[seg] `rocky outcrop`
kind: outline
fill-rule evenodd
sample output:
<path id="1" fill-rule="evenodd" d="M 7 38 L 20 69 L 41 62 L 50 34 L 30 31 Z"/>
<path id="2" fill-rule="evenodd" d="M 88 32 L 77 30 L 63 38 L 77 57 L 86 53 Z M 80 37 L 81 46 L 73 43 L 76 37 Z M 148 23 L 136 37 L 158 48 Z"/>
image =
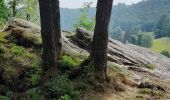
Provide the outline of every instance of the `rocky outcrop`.
<path id="1" fill-rule="evenodd" d="M 133 67 L 139 67 L 152 69 L 156 68 L 157 72 L 160 73 L 164 73 L 163 71 L 170 69 L 170 59 L 165 57 L 150 50 L 145 48 L 140 47 L 130 44 L 124 44 L 118 41 L 109 38 L 108 49 L 108 58 L 110 62 L 113 62 L 118 64 L 121 65 Z M 75 34 L 70 35 L 70 34 L 66 37 L 64 36 L 68 33 L 67 32 L 63 32 L 62 35 L 62 45 L 63 43 L 62 51 L 67 54 L 75 56 L 82 58 L 87 58 L 89 54 L 93 35 L 93 33 L 88 31 L 87 30 L 82 28 L 78 28 L 76 34 L 74 35 Z M 26 40 L 24 39 L 31 41 L 36 39 L 29 39 L 30 35 L 35 38 L 40 38 L 40 27 L 36 25 L 21 19 L 16 19 L 16 18 L 10 21 L 6 26 L 3 31 L 7 31 L 11 30 L 12 32 L 11 34 L 15 36 L 18 36 L 17 32 L 19 32 L 20 39 L 16 38 L 18 40 L 16 41 L 24 40 Z M 26 45 L 29 43 L 25 41 L 24 41 L 20 44 Z M 166 74 L 170 75 L 168 71 Z M 35 42 L 34 45 L 37 45 Z M 39 44 L 42 42 L 38 43 Z"/>
<path id="2" fill-rule="evenodd" d="M 143 71 L 143 70 L 148 71 L 150 70 L 144 69 L 142 68 L 155 69 L 152 74 L 156 74 L 158 76 L 163 78 L 167 78 L 170 77 L 170 70 L 169 72 L 170 66 L 170 59 L 162 55 L 150 50 L 146 48 L 141 47 L 131 44 L 124 44 L 116 40 L 109 38 L 108 49 L 108 57 L 109 61 L 116 63 L 120 65 L 126 66 L 130 68 L 138 68 L 138 70 Z M 70 39 L 75 42 L 72 43 L 74 43 L 80 47 L 89 51 L 90 45 L 92 41 L 92 39 L 93 33 L 88 31 L 87 30 L 82 28 L 78 28 L 77 30 L 77 34 Z"/>
<path id="3" fill-rule="evenodd" d="M 150 68 L 154 67 L 154 64 L 146 57 L 137 52 L 128 46 L 128 44 L 124 44 L 118 41 L 114 40 L 110 38 L 109 37 L 108 50 L 108 57 L 109 61 L 117 63 L 121 65 L 131 66 L 144 67 Z M 80 47 L 89 51 L 90 51 L 90 45 L 92 41 L 93 33 L 88 31 L 87 30 L 82 28 L 78 28 L 77 30 L 77 34 L 71 38 L 73 42 L 74 43 Z"/>
<path id="4" fill-rule="evenodd" d="M 7 31 L 9 32 L 10 30 L 11 34 L 10 36 L 14 37 L 16 43 L 23 46 L 28 47 L 32 47 L 39 48 L 43 47 L 41 46 L 42 42 L 40 31 L 41 30 L 39 26 L 25 20 L 17 18 L 15 18 L 10 21 L 6 25 L 2 31 L 3 32 L 7 32 Z M 88 53 L 87 51 L 81 48 L 80 48 L 72 43 L 72 42 L 67 39 L 69 38 L 66 38 L 64 34 L 68 34 L 63 32 L 62 35 L 62 49 L 63 53 L 74 56 L 78 57 L 82 59 L 83 59 L 87 58 L 89 54 Z"/>

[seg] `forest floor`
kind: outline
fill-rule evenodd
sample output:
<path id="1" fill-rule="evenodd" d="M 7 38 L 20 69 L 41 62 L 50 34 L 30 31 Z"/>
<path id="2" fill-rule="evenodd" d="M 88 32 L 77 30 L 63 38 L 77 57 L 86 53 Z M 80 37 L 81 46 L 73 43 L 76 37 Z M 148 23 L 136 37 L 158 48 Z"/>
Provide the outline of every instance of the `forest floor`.
<path id="1" fill-rule="evenodd" d="M 79 92 L 82 94 L 82 98 L 79 100 L 170 100 L 170 64 L 169 59 L 159 54 L 153 52 L 148 49 L 126 44 L 118 43 L 120 42 L 110 41 L 110 50 L 113 51 L 112 56 L 113 60 L 116 60 L 117 64 L 108 64 L 108 75 L 111 80 L 119 83 L 120 85 L 114 83 L 115 89 L 111 88 L 107 88 L 106 91 L 102 92 L 90 90 L 86 90 L 89 84 L 87 84 L 79 79 L 75 80 L 69 79 L 62 74 L 61 77 L 57 77 L 56 83 L 47 82 L 47 88 L 49 88 L 50 92 L 55 94 L 54 96 L 58 95 L 62 97 L 64 96 L 67 98 L 71 95 L 72 96 Z M 36 48 L 41 46 L 41 41 L 39 33 L 40 29 L 35 27 L 27 22 L 28 26 L 33 26 L 31 29 L 35 31 L 36 35 L 32 33 L 24 32 L 21 30 L 17 30 L 13 29 L 14 33 L 0 33 L 0 95 L 0 100 L 7 100 L 2 98 L 10 98 L 10 94 L 14 95 L 18 92 L 26 91 L 26 93 L 29 98 L 28 100 L 42 100 L 43 95 L 38 94 L 38 92 L 33 90 L 38 90 L 40 85 L 39 80 L 41 73 L 41 56 L 42 52 L 40 48 Z M 57 62 L 60 66 L 60 70 L 66 73 L 75 68 L 77 68 L 86 57 L 87 52 L 83 49 L 76 46 L 72 43 L 74 41 L 69 41 L 70 38 L 63 38 L 64 42 L 65 52 L 71 55 L 63 55 L 62 59 L 58 62 Z M 27 43 L 20 41 L 16 36 L 21 34 L 21 40 L 26 40 Z M 116 89 L 124 88 L 119 93 Z M 96 84 L 94 80 L 89 80 L 93 83 L 92 85 Z M 134 67 L 135 63 L 141 66 Z M 29 42 L 32 47 L 27 47 Z M 82 55 L 84 56 L 76 56 L 78 54 Z M 82 87 L 84 89 L 83 92 L 81 91 Z M 13 34 L 18 32 L 20 34 Z M 85 80 L 87 79 L 87 76 L 85 76 Z M 88 72 L 92 71 L 87 69 Z M 19 43 L 16 42 L 18 39 Z M 60 99 L 63 100 L 67 100 L 67 99 Z M 76 89 L 80 87 L 81 89 Z M 77 100 L 76 98 L 72 100 Z M 154 66 L 150 65 L 154 64 Z M 77 84 L 70 84 L 75 83 Z"/>
<path id="2" fill-rule="evenodd" d="M 149 87 L 145 88 L 141 88 L 125 85 L 124 85 L 126 89 L 122 92 L 120 92 L 109 90 L 107 92 L 103 93 L 95 93 L 93 94 L 95 99 L 93 100 L 170 100 L 170 81 L 170 77 L 165 76 L 166 72 L 161 76 L 156 73 L 145 72 L 140 70 L 130 70 L 130 74 L 131 73 L 135 74 L 141 78 L 141 80 L 139 81 L 146 82 L 159 86 L 160 86 L 165 90 L 159 90 Z M 157 70 L 156 68 L 155 70 Z"/>

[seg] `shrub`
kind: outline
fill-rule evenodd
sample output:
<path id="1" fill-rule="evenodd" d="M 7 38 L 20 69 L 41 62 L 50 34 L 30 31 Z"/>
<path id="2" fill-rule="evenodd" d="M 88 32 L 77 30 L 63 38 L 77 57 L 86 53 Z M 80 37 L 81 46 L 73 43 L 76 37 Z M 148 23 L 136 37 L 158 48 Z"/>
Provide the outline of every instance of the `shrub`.
<path id="1" fill-rule="evenodd" d="M 170 53 L 166 50 L 164 50 L 160 53 L 163 55 L 170 58 Z"/>
<path id="2" fill-rule="evenodd" d="M 43 96 L 41 94 L 40 96 L 39 90 L 38 92 L 36 88 L 32 88 L 34 89 L 31 89 L 26 92 L 27 96 L 27 100 L 43 100 Z"/>
<path id="3" fill-rule="evenodd" d="M 1 43 L 0 46 L 0 56 L 4 54 L 5 53 L 5 49 L 3 45 Z"/>
<path id="4" fill-rule="evenodd" d="M 9 52 L 16 56 L 19 56 L 26 53 L 26 50 L 24 48 L 16 46 L 17 45 L 11 44 L 11 48 Z"/>
<path id="5" fill-rule="evenodd" d="M 9 97 L 5 96 L 0 96 L 0 100 L 11 100 Z"/>
<path id="6" fill-rule="evenodd" d="M 62 96 L 59 100 L 72 100 L 70 96 L 71 95 L 66 95 Z"/>
<path id="7" fill-rule="evenodd" d="M 142 37 L 141 44 L 141 46 L 148 48 L 152 47 L 153 43 L 153 38 L 154 40 L 153 36 L 154 38 L 153 34 L 149 33 L 144 33 Z"/>
<path id="8" fill-rule="evenodd" d="M 30 67 L 28 71 L 27 70 L 27 75 L 29 78 L 28 79 L 30 83 L 31 86 L 36 86 L 38 83 L 40 79 L 41 73 L 42 72 L 41 68 L 37 67 Z"/>
<path id="9" fill-rule="evenodd" d="M 92 2 L 85 2 L 83 8 L 81 10 L 81 14 L 77 23 L 75 24 L 74 25 L 74 29 L 75 31 L 78 27 L 82 27 L 87 29 L 88 30 L 93 31 L 95 26 L 95 19 L 93 18 L 89 18 L 88 14 L 90 6 L 91 6 Z"/>
<path id="10" fill-rule="evenodd" d="M 59 66 L 61 71 L 69 70 L 69 69 L 78 67 L 81 62 L 76 59 L 74 59 L 74 58 L 70 56 L 65 55 L 62 57 L 63 58 L 59 60 L 58 63 Z"/>
<path id="11" fill-rule="evenodd" d="M 69 100 L 78 100 L 79 96 L 79 92 L 78 91 L 74 91 L 74 89 L 73 85 L 69 79 L 68 79 L 67 75 L 59 75 L 61 76 L 57 76 L 57 77 L 52 79 L 45 83 L 45 86 L 47 90 L 48 95 L 49 93 L 49 98 L 54 99 Z"/>

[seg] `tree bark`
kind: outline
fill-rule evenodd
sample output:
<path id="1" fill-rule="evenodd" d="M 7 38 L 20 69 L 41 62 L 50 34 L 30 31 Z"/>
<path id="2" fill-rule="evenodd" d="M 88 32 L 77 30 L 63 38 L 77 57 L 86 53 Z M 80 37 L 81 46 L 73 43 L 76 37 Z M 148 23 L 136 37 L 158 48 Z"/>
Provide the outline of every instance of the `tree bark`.
<path id="1" fill-rule="evenodd" d="M 93 39 L 91 55 L 92 59 L 91 59 L 93 64 L 94 70 L 94 74 L 97 79 L 101 81 L 104 81 L 106 79 L 107 75 L 107 59 L 108 61 L 107 54 L 108 37 L 108 28 L 110 20 L 111 15 L 112 7 L 113 0 L 98 0 L 97 7 L 96 19 L 96 23 Z"/>
<path id="2" fill-rule="evenodd" d="M 54 35 L 53 22 L 52 9 L 51 11 L 52 7 L 51 1 L 54 1 L 52 0 L 39 0 L 40 9 L 41 25 L 41 33 L 43 45 L 43 54 L 42 58 L 43 62 L 42 66 L 43 68 L 43 72 L 47 71 L 51 68 L 55 68 L 56 58 L 56 49 L 54 41 Z"/>
<path id="3" fill-rule="evenodd" d="M 52 16 L 54 20 L 53 21 L 54 36 L 54 41 L 56 49 L 56 54 L 57 60 L 59 58 L 62 46 L 61 36 L 61 32 L 60 17 L 60 13 L 59 0 L 53 0 L 51 1 L 52 7 L 52 12 L 53 16 Z"/>

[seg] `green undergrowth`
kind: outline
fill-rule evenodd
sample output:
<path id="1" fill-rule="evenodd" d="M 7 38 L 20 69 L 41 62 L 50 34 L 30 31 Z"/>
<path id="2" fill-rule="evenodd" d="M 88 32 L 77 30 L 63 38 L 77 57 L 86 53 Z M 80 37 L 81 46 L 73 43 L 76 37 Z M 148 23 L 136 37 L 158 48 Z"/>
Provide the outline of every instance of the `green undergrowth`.
<path id="1" fill-rule="evenodd" d="M 28 88 L 26 94 L 26 98 L 29 100 L 42 100 L 45 98 L 47 98 L 51 100 L 79 100 L 81 95 L 84 91 L 92 90 L 94 89 L 99 91 L 102 90 L 106 88 L 110 88 L 110 84 L 114 85 L 114 87 L 112 88 L 118 87 L 115 89 L 123 90 L 123 87 L 116 82 L 115 81 L 113 82 L 112 78 L 115 80 L 118 73 L 120 78 L 128 74 L 125 71 L 118 67 L 113 66 L 112 71 L 109 67 L 109 70 L 111 70 L 111 73 L 116 73 L 114 77 L 110 76 L 111 78 L 106 79 L 111 82 L 110 83 L 109 85 L 103 84 L 101 84 L 97 81 L 95 79 L 92 72 L 93 69 L 89 66 L 84 66 L 84 68 L 82 72 L 83 74 L 79 76 L 74 79 L 70 79 L 69 76 L 69 72 L 80 67 L 80 65 L 85 58 L 81 58 L 74 56 L 64 55 L 59 59 L 57 63 L 58 67 L 61 72 L 59 75 L 55 76 L 52 77 L 45 82 L 44 81 L 45 90 L 45 94 L 41 92 L 41 87 L 39 83 L 40 77 L 42 73 L 41 64 L 41 51 L 36 50 L 33 48 L 26 48 L 22 46 L 15 44 L 15 39 L 11 37 L 10 38 L 6 38 L 6 37 L 11 34 L 7 33 L 0 33 L 0 59 L 1 57 L 0 64 L 0 70 L 2 70 L 6 73 L 3 74 L 3 79 L 7 79 L 4 81 L 8 81 L 8 79 L 14 78 L 16 82 L 21 81 L 23 81 L 18 78 L 18 76 L 24 72 L 24 79 L 28 84 Z M 10 100 L 11 96 L 15 95 L 16 89 L 15 91 L 6 84 L 0 84 L 0 99 L 5 100 Z M 20 86 L 22 84 L 16 84 L 16 86 Z M 1 86 L 5 86 L 2 89 Z M 9 95 L 9 92 L 11 92 L 11 95 Z M 3 91 L 1 93 L 1 90 L 5 90 Z"/>
<path id="2" fill-rule="evenodd" d="M 65 55 L 58 61 L 58 65 L 60 69 L 62 72 L 56 76 L 57 75 L 50 77 L 46 82 L 45 80 L 44 86 L 45 88 L 44 93 L 38 92 L 41 90 L 37 88 L 29 89 L 31 90 L 27 91 L 27 98 L 30 100 L 41 100 L 45 99 L 56 100 L 79 100 L 80 98 L 79 99 L 80 94 L 80 90 L 75 87 L 78 87 L 74 84 L 74 80 L 69 79 L 68 73 L 64 70 L 70 71 L 69 70 L 73 68 L 78 68 L 78 67 L 81 62 L 79 62 L 72 57 L 67 55 Z"/>
<path id="3" fill-rule="evenodd" d="M 31 50 L 31 48 L 25 48 L 21 46 L 19 46 L 14 43 L 13 44 L 13 40 L 7 38 L 5 38 L 11 34 L 8 33 L 0 33 L 0 59 L 1 57 L 0 64 L 0 71 L 4 72 L 2 77 L 3 81 L 7 82 L 12 80 L 14 82 L 22 81 L 19 79 L 26 80 L 27 80 L 28 86 L 29 87 L 33 87 L 37 86 L 41 73 L 40 63 L 41 64 L 40 54 L 36 51 Z M 13 89 L 15 86 L 12 87 L 7 84 L 0 82 L 0 87 L 2 86 L 3 86 L 7 89 L 2 89 L 0 88 L 0 95 L 4 95 L 0 97 L 0 98 L 8 98 L 7 94 L 8 94 L 9 91 L 13 92 L 14 91 Z M 16 86 L 22 85 L 20 84 L 16 84 Z M 24 78 L 19 78 L 21 76 Z M 2 90 L 7 90 L 6 92 Z M 2 81 L 1 78 L 0 81 Z M 7 99 L 3 99 L 5 100 Z"/>
<path id="4" fill-rule="evenodd" d="M 61 74 L 63 75 L 59 75 L 50 79 L 46 82 L 45 83 L 46 92 L 45 90 L 46 94 L 47 93 L 46 97 L 51 99 L 58 100 L 79 100 L 79 91 L 75 89 L 75 87 L 71 80 L 68 78 L 67 74 Z"/>
<path id="5" fill-rule="evenodd" d="M 27 90 L 26 94 L 26 98 L 29 100 L 42 100 L 44 99 L 46 95 L 42 95 L 41 91 L 40 93 L 39 82 L 41 74 L 41 51 L 37 51 L 32 48 L 26 48 L 15 44 L 15 39 L 12 37 L 9 38 L 10 33 L 0 33 L 0 59 L 1 57 L 0 64 L 0 70 L 2 70 L 6 73 L 3 76 L 6 81 L 11 78 L 18 79 L 18 76 L 24 72 L 27 76 L 24 76 L 24 80 L 27 80 L 29 89 Z M 78 100 L 79 98 L 79 90 L 75 89 L 76 86 L 74 85 L 72 80 L 69 79 L 66 71 L 68 71 L 72 69 L 79 68 L 80 63 L 81 65 L 81 60 L 76 57 L 71 56 L 67 55 L 63 55 L 59 60 L 57 63 L 59 67 L 59 69 L 63 72 L 59 75 L 52 79 L 49 79 L 46 83 L 45 81 L 45 85 L 47 92 L 48 99 L 59 100 Z M 12 96 L 16 95 L 12 88 L 6 84 L 0 84 L 0 99 L 3 100 L 11 100 Z M 9 97 L 8 93 L 11 91 L 12 94 Z M 23 81 L 21 80 L 13 80 L 16 81 Z M 16 84 L 18 86 L 22 84 Z"/>
<path id="6" fill-rule="evenodd" d="M 76 58 L 66 55 L 64 55 L 61 60 L 58 61 L 59 65 L 62 66 L 74 67 L 78 67 L 81 63 L 81 61 L 80 61 Z"/>

